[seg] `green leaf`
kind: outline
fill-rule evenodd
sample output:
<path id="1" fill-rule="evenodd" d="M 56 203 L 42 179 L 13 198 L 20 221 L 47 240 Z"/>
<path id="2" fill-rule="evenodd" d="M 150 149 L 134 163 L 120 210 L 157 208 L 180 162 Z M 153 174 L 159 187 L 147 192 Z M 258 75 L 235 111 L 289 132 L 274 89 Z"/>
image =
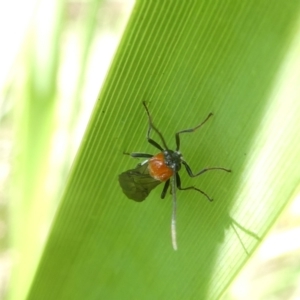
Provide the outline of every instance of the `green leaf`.
<path id="1" fill-rule="evenodd" d="M 270 3 L 269 1 L 138 1 L 94 111 L 74 164 L 41 261 L 29 294 L 30 299 L 218 299 L 248 259 L 244 246 L 250 254 L 259 243 L 245 229 L 263 237 L 291 198 L 299 183 L 299 163 L 300 155 L 299 130 L 300 103 L 299 72 L 300 68 L 299 53 L 300 47 L 298 14 L 300 2 L 296 1 Z M 135 166 L 137 162 L 121 153 L 139 151 L 155 154 L 156 150 L 146 142 L 147 118 L 141 102 L 147 100 L 155 124 L 163 133 L 170 148 L 174 146 L 174 132 L 198 125 L 211 111 L 215 115 L 201 130 L 182 136 L 182 153 L 195 172 L 206 166 L 220 166 L 232 169 L 232 175 L 217 170 L 191 180 L 182 170 L 182 186 L 195 185 L 215 199 L 212 203 L 195 191 L 178 192 L 178 251 L 172 251 L 170 234 L 171 196 L 161 201 L 160 196 L 162 186 L 157 187 L 144 202 L 139 204 L 126 198 L 122 193 L 117 180 L 118 174 Z M 235 227 L 240 236 L 241 242 L 233 229 L 233 219 L 246 229 Z"/>

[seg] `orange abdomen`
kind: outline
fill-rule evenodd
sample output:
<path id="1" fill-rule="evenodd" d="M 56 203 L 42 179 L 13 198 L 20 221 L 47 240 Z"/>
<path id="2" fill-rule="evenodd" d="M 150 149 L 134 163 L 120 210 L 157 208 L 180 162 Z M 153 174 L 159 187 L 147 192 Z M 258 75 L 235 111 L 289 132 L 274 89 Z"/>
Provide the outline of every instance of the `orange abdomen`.
<path id="1" fill-rule="evenodd" d="M 164 154 L 163 153 L 159 153 L 148 160 L 148 167 L 150 176 L 159 181 L 163 181 L 161 182 L 168 180 L 173 174 L 173 170 L 166 165 L 165 162 Z"/>

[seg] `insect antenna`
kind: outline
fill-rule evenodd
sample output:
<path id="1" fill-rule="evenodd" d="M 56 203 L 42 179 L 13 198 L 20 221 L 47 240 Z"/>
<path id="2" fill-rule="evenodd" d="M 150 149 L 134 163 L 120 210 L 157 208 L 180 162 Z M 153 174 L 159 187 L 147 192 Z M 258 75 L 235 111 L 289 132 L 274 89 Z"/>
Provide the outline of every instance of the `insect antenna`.
<path id="1" fill-rule="evenodd" d="M 173 201 L 172 203 L 173 207 L 172 211 L 171 228 L 172 245 L 174 250 L 176 251 L 178 248 L 177 244 L 177 240 L 176 221 L 177 206 L 176 189 L 177 186 L 176 181 L 176 175 L 175 173 L 172 177 L 172 181 L 171 185 L 172 191 L 172 197 Z"/>
<path id="2" fill-rule="evenodd" d="M 155 147 L 159 146 L 156 142 L 151 139 L 150 136 L 151 129 L 152 129 L 157 133 L 160 138 L 162 142 L 164 147 L 168 150 L 169 149 L 163 136 L 161 132 L 157 129 L 153 123 L 151 116 L 146 103 L 147 102 L 143 101 L 143 104 L 147 113 L 148 117 L 149 127 L 148 125 L 147 138 L 148 140 L 152 145 L 154 141 L 155 145 L 156 143 Z"/>

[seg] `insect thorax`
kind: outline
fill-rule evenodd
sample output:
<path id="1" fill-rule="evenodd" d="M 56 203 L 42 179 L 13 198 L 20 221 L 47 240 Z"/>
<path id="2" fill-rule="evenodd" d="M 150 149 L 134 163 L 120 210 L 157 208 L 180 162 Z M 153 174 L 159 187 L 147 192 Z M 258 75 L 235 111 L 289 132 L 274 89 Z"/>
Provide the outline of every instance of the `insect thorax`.
<path id="1" fill-rule="evenodd" d="M 169 167 L 176 172 L 178 172 L 181 168 L 181 158 L 182 156 L 180 152 L 171 150 L 164 150 L 163 152 L 165 160 L 165 164 Z"/>

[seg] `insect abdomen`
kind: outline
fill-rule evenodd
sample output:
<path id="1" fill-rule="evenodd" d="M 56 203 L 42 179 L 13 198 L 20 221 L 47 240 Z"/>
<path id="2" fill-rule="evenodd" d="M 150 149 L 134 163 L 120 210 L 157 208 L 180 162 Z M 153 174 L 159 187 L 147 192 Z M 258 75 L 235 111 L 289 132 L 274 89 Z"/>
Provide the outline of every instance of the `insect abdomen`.
<path id="1" fill-rule="evenodd" d="M 149 159 L 148 164 L 149 174 L 155 179 L 162 182 L 167 181 L 173 174 L 173 170 L 167 166 L 165 162 L 165 158 L 163 153 L 160 153 L 156 155 Z"/>

